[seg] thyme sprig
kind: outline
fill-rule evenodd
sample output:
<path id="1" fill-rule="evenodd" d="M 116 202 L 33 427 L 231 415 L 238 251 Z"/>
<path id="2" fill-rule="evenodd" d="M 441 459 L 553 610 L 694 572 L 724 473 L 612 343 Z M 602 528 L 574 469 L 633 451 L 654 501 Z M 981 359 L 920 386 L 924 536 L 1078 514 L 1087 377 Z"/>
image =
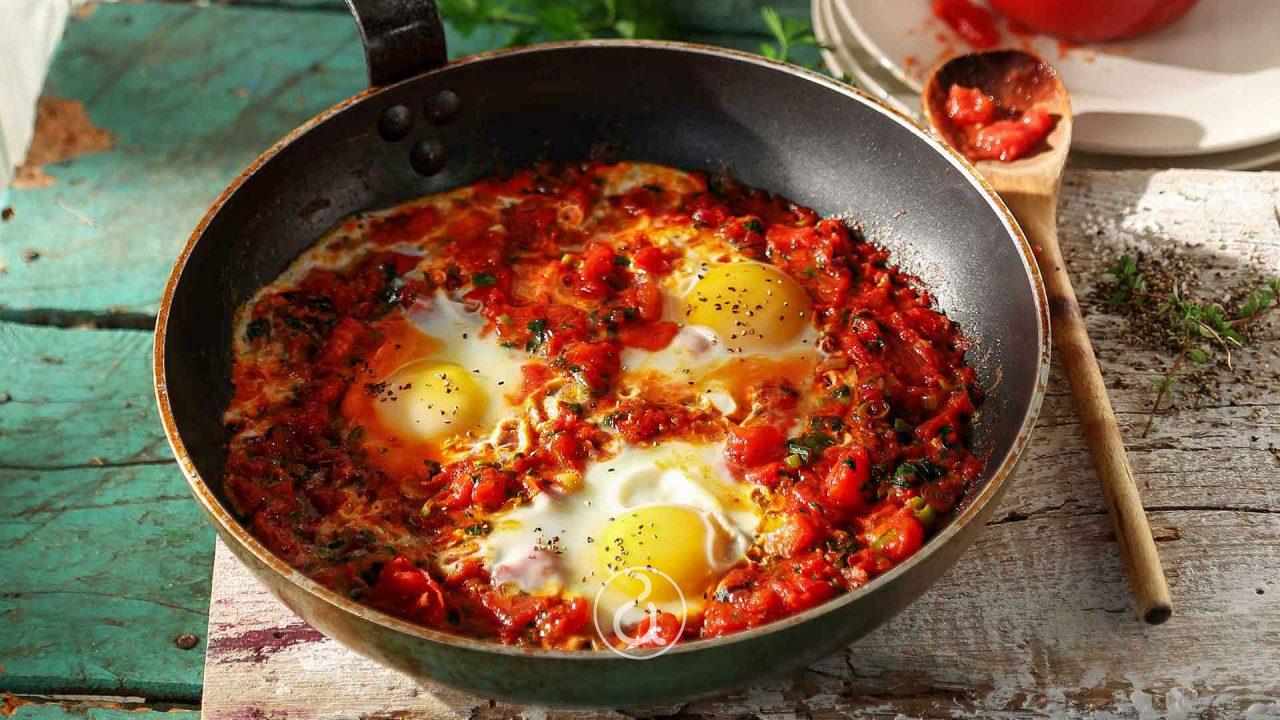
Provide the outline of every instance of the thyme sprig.
<path id="1" fill-rule="evenodd" d="M 1188 297 L 1186 281 L 1175 280 L 1166 292 L 1155 292 L 1149 286 L 1135 259 L 1124 253 L 1108 271 L 1115 281 L 1108 303 L 1114 308 L 1125 306 L 1152 311 L 1156 317 L 1163 319 L 1173 337 L 1178 352 L 1157 384 L 1157 393 L 1152 403 L 1142 434 L 1147 436 L 1163 401 L 1168 394 L 1179 373 L 1188 361 L 1197 365 L 1207 364 L 1215 354 L 1223 358 L 1227 367 L 1234 369 L 1232 352 L 1245 346 L 1247 338 L 1242 331 L 1245 326 L 1280 307 L 1280 277 L 1269 279 L 1262 286 L 1243 295 L 1232 311 L 1215 302 L 1199 302 Z"/>

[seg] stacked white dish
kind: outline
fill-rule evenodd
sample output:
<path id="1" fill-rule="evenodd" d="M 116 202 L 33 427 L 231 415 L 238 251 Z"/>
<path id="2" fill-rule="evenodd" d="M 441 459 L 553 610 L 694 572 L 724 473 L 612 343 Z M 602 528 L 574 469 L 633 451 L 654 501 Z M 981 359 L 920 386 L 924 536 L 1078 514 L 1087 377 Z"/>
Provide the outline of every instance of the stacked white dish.
<path id="1" fill-rule="evenodd" d="M 1273 0 L 1205 0 L 1173 25 L 1134 39 L 1074 46 L 1043 35 L 1015 33 L 999 23 L 1004 45 L 1033 51 L 1056 65 L 1072 95 L 1075 120 L 1072 163 L 1094 167 L 1164 167 L 1254 169 L 1280 164 L 1280 36 L 1280 3 Z M 918 95 L 924 77 L 937 62 L 970 49 L 947 25 L 933 17 L 929 0 L 812 0 L 814 32 L 827 47 L 822 59 L 834 76 L 844 77 L 909 115 L 919 115 Z"/>

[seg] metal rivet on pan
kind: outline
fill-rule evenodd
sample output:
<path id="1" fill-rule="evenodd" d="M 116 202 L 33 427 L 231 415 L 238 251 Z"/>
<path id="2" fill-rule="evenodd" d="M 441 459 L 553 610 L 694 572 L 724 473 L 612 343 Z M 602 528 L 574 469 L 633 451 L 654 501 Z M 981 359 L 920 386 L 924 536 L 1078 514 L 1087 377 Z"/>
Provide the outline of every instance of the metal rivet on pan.
<path id="1" fill-rule="evenodd" d="M 460 107 L 461 101 L 458 95 L 450 90 L 441 90 L 427 103 L 426 112 L 428 119 L 437 124 L 446 124 L 454 119 Z"/>
<path id="2" fill-rule="evenodd" d="M 441 145 L 426 140 L 422 140 L 415 143 L 411 148 L 409 158 L 412 168 L 421 175 L 430 176 L 439 173 L 444 167 L 446 163 L 446 154 L 444 149 Z"/>
<path id="3" fill-rule="evenodd" d="M 393 105 L 383 112 L 378 123 L 378 133 L 385 141 L 394 142 L 404 139 L 409 133 L 413 124 L 412 112 L 405 105 Z"/>

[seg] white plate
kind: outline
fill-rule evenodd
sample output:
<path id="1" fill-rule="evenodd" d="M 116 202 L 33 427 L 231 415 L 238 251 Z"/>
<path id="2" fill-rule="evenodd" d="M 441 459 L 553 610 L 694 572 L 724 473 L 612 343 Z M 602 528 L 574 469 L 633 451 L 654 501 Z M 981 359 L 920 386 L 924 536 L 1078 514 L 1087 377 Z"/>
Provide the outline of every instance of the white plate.
<path id="1" fill-rule="evenodd" d="M 1240 150 L 1280 139 L 1280 3 L 1276 0 L 1202 0 L 1189 14 L 1171 26 L 1135 39 L 1063 49 L 1057 40 L 1045 36 L 1010 34 L 999 21 L 1006 43 L 1038 53 L 1055 64 L 1072 96 L 1075 113 L 1074 147 L 1095 153 L 1153 156 L 1184 156 Z M 940 60 L 969 49 L 948 26 L 932 17 L 928 0 L 830 0 L 831 18 L 842 22 L 861 46 L 903 84 L 919 92 L 923 74 Z"/>
<path id="2" fill-rule="evenodd" d="M 919 109 L 918 94 L 904 85 L 876 63 L 857 42 L 851 39 L 845 29 L 841 27 L 833 16 L 829 0 L 812 0 L 810 8 L 814 33 L 823 46 L 821 53 L 824 63 L 833 76 L 852 81 L 857 87 L 870 93 L 897 110 L 919 120 Z"/>
<path id="3" fill-rule="evenodd" d="M 830 72 L 837 77 L 848 76 L 860 87 L 912 117 L 919 118 L 918 94 L 882 66 L 858 44 L 852 33 L 837 17 L 832 6 L 842 0 L 812 0 L 811 9 L 815 33 L 829 49 L 823 51 L 823 59 Z M 1248 170 L 1263 169 L 1280 170 L 1280 140 L 1248 148 L 1224 152 L 1185 156 L 1129 157 L 1073 152 L 1070 159 L 1071 166 L 1102 169 L 1148 169 L 1171 168 Z"/>

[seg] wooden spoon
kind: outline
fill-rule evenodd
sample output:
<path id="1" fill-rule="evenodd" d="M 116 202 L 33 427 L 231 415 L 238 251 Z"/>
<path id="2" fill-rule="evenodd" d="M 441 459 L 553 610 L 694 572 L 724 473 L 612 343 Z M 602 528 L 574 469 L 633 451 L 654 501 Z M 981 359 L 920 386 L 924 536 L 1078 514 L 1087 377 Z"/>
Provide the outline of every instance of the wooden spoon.
<path id="1" fill-rule="evenodd" d="M 1021 111 L 1035 105 L 1056 117 L 1056 124 L 1041 146 L 1025 157 L 1014 161 L 980 160 L 974 164 L 1002 197 L 1028 237 L 1046 285 L 1053 336 L 1082 418 L 1085 433 L 1141 618 L 1151 624 L 1162 623 L 1173 614 L 1170 593 L 1109 398 L 1058 243 L 1056 217 L 1061 179 L 1070 143 L 1073 119 L 1068 95 L 1055 69 L 1036 56 L 1022 51 L 1000 50 L 958 56 L 936 67 L 922 91 L 923 115 L 933 132 L 963 152 L 964 131 L 951 123 L 946 106 L 949 89 L 955 84 L 980 89 L 1003 106 Z"/>

